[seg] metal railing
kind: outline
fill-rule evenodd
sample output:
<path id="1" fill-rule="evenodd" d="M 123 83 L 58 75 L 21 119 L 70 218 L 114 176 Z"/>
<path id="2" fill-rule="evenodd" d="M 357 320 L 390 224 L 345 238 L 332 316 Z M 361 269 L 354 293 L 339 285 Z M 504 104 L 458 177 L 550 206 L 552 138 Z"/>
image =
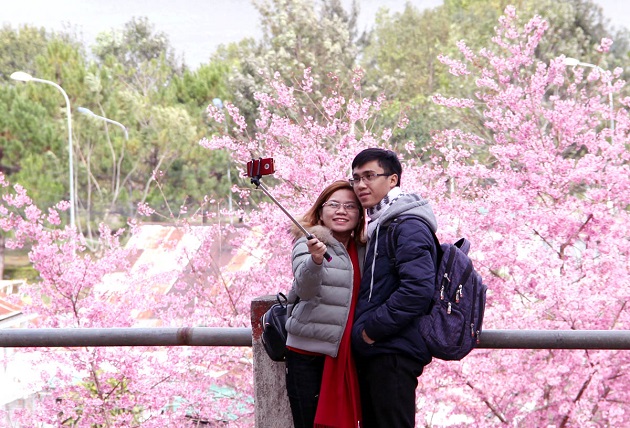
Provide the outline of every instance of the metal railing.
<path id="1" fill-rule="evenodd" d="M 89 346 L 93 347 L 114 346 L 225 346 L 248 347 L 252 346 L 252 328 L 188 327 L 182 328 L 46 328 L 28 329 L 20 328 L 0 329 L 0 347 L 68 347 Z M 487 330 L 482 333 L 478 348 L 487 349 L 590 349 L 613 350 L 630 350 L 630 331 L 590 330 L 579 331 L 575 330 L 555 330 L 551 331 L 529 330 Z"/>
<path id="2" fill-rule="evenodd" d="M 255 424 L 257 428 L 269 426 L 269 421 L 274 421 L 275 426 L 292 426 L 291 414 L 285 387 L 285 369 L 284 364 L 271 361 L 264 352 L 260 339 L 260 328 L 256 323 L 262 310 L 272 302 L 271 298 L 259 306 L 252 311 L 252 322 L 255 328 L 226 328 L 204 327 L 162 328 L 41 328 L 34 329 L 16 328 L 0 329 L 0 348 L 15 347 L 70 347 L 135 346 L 214 346 L 253 347 L 253 357 Z M 564 330 L 550 331 L 522 330 L 484 330 L 478 348 L 494 349 L 583 349 L 626 350 L 630 349 L 630 331 L 591 330 L 587 331 Z"/>
<path id="3" fill-rule="evenodd" d="M 119 346 L 252 346 L 252 328 L 184 327 L 182 328 L 44 328 L 30 329 L 22 328 L 0 329 L 0 347 L 74 347 L 85 346 L 96 347 Z"/>

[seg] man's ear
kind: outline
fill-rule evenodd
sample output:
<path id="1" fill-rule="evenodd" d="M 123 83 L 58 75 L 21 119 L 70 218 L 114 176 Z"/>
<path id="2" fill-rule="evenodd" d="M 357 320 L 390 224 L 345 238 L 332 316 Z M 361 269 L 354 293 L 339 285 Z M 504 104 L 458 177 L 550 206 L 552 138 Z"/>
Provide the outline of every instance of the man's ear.
<path id="1" fill-rule="evenodd" d="M 398 182 L 398 176 L 397 174 L 393 174 L 388 177 L 387 177 L 389 181 L 389 186 L 390 190 L 394 188 Z"/>

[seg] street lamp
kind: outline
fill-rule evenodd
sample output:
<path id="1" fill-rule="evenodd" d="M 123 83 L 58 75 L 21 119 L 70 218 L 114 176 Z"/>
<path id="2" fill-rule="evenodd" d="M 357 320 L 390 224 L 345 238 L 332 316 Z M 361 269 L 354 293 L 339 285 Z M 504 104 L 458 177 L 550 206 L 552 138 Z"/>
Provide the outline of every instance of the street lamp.
<path id="1" fill-rule="evenodd" d="M 127 129 L 124 125 L 119 122 L 110 119 L 96 114 L 90 110 L 86 108 L 82 107 L 78 107 L 77 110 L 78 111 L 83 114 L 102 120 L 106 122 L 114 124 L 118 126 L 123 129 L 125 136 L 125 140 L 128 141 L 128 133 Z"/>
<path id="2" fill-rule="evenodd" d="M 597 69 L 600 73 L 605 73 L 605 70 L 598 66 L 593 64 L 582 62 L 577 59 L 569 57 L 564 58 L 564 64 L 571 67 L 580 66 L 592 68 Z M 614 110 L 613 101 L 612 84 L 609 80 L 607 83 L 611 90 L 609 94 L 609 106 L 611 115 L 610 122 L 610 127 L 612 132 L 614 133 L 614 126 L 615 128 L 614 119 Z"/>
<path id="3" fill-rule="evenodd" d="M 124 153 L 124 145 L 118 164 L 116 161 L 116 153 L 110 141 L 110 148 L 113 159 L 114 176 L 112 179 L 112 186 L 114 193 L 114 197 L 112 201 L 112 209 L 118 196 L 120 188 L 120 179 L 122 164 Z M 78 107 L 77 111 L 83 114 L 118 126 L 124 130 L 125 142 L 128 142 L 128 129 L 121 123 L 103 116 L 99 115 L 84 107 Z"/>
<path id="4" fill-rule="evenodd" d="M 68 135 L 69 168 L 69 180 L 70 202 L 70 222 L 72 227 L 75 228 L 75 205 L 74 184 L 73 161 L 72 127 L 71 118 L 71 110 L 69 98 L 64 90 L 57 84 L 51 81 L 42 79 L 36 78 L 25 72 L 21 71 L 13 72 L 10 77 L 15 80 L 26 82 L 38 82 L 48 84 L 58 89 L 64 97 L 66 104 L 67 113 Z"/>
<path id="5" fill-rule="evenodd" d="M 230 187 L 229 194 L 229 202 L 230 220 L 231 225 L 232 223 L 232 198 L 231 183 L 232 185 L 231 176 L 231 161 L 229 156 L 228 161 L 227 175 Z M 224 107 L 222 100 L 219 98 L 214 98 L 212 101 L 215 107 L 222 110 Z M 225 125 L 225 130 L 226 134 L 228 133 L 227 116 L 226 116 L 224 121 Z"/>

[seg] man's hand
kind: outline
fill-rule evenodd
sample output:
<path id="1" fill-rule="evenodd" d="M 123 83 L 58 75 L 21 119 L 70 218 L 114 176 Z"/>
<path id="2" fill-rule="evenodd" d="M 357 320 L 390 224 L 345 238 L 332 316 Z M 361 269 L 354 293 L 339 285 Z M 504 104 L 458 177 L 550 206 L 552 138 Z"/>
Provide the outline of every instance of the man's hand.
<path id="1" fill-rule="evenodd" d="M 365 330 L 362 330 L 362 337 L 365 342 L 370 345 L 374 344 L 376 342 L 370 338 L 366 333 Z"/>
<path id="2" fill-rule="evenodd" d="M 321 265 L 324 259 L 324 255 L 326 252 L 326 246 L 320 241 L 317 238 L 313 237 L 307 240 L 307 247 L 310 254 L 313 260 L 316 264 Z"/>

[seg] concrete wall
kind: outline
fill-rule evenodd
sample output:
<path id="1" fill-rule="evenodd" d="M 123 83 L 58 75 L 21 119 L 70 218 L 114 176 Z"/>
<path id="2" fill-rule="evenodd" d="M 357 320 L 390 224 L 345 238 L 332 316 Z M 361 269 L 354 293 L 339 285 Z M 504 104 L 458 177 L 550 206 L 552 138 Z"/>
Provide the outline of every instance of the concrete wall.
<path id="1" fill-rule="evenodd" d="M 251 313 L 254 383 L 255 413 L 255 428 L 288 428 L 293 427 L 293 423 L 286 391 L 285 374 L 285 362 L 274 362 L 267 356 L 261 341 L 261 335 L 260 318 L 277 299 L 273 294 L 254 299 L 251 304 Z"/>

